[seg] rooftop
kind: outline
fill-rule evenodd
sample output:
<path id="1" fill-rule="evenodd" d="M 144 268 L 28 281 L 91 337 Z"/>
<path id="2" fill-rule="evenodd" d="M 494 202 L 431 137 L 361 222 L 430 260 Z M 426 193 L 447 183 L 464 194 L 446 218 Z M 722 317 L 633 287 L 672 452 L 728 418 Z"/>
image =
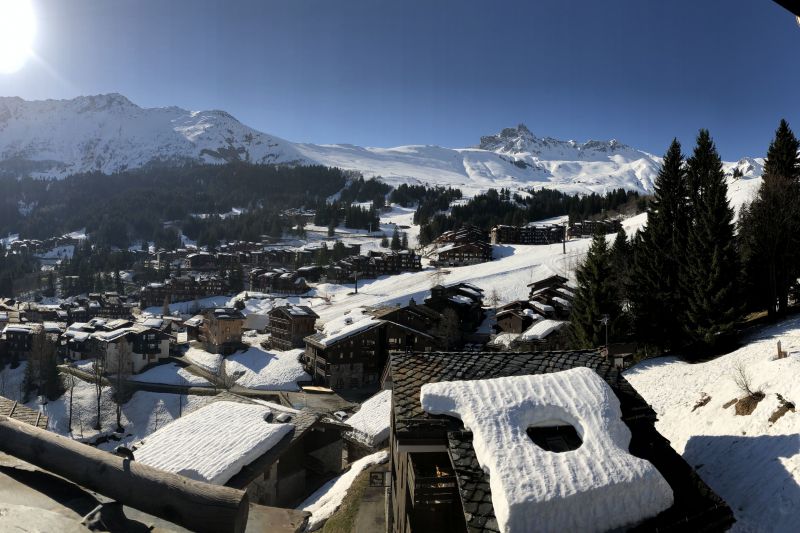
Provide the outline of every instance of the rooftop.
<path id="1" fill-rule="evenodd" d="M 705 484 L 688 464 L 670 447 L 669 442 L 655 430 L 656 414 L 614 367 L 596 350 L 555 352 L 456 352 L 398 353 L 392 355 L 393 403 L 394 437 L 406 444 L 440 442 L 447 447 L 454 465 L 469 532 L 500 532 L 495 512 L 489 476 L 478 461 L 474 443 L 474 435 L 456 418 L 424 412 L 420 399 L 422 385 L 447 381 L 463 381 L 513 376 L 549 374 L 579 367 L 591 369 L 609 385 L 619 403 L 621 419 L 631 432 L 630 454 L 651 462 L 671 487 L 675 500 L 672 507 L 638 525 L 635 530 L 671 529 L 725 531 L 734 521 L 730 508 Z"/>

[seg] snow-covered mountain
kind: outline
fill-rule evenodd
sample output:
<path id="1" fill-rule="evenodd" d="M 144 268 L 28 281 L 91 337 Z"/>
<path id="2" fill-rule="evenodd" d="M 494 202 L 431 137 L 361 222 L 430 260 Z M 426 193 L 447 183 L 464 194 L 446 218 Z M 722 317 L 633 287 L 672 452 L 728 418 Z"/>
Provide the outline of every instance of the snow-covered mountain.
<path id="1" fill-rule="evenodd" d="M 188 111 L 178 107 L 143 109 L 117 93 L 63 100 L 29 101 L 14 97 L 0 97 L 0 172 L 22 175 L 63 177 L 78 172 L 96 171 L 110 173 L 141 167 L 150 163 L 173 164 L 190 161 L 220 163 L 238 160 L 256 163 L 321 164 L 362 172 L 366 177 L 380 176 L 389 184 L 412 183 L 460 187 L 467 195 L 491 188 L 549 187 L 571 192 L 602 192 L 619 187 L 642 192 L 651 191 L 661 158 L 613 140 L 578 142 L 535 136 L 524 124 L 481 138 L 477 147 L 455 149 L 426 145 L 416 145 L 387 148 L 294 143 L 247 127 L 224 111 Z M 743 159 L 725 166 L 729 174 L 738 167 L 745 179 L 760 176 L 763 160 Z"/>
<path id="2" fill-rule="evenodd" d="M 300 161 L 300 157 L 289 142 L 257 131 L 242 124 L 226 112 L 217 110 L 194 112 L 174 107 L 147 109 L 137 106 L 120 94 L 79 97 L 71 100 L 26 101 L 15 97 L 0 97 L 0 169 L 21 174 L 62 177 L 73 173 L 95 171 L 111 173 L 159 162 L 168 164 L 189 161 L 212 163 L 241 160 L 257 163 L 284 163 Z"/>

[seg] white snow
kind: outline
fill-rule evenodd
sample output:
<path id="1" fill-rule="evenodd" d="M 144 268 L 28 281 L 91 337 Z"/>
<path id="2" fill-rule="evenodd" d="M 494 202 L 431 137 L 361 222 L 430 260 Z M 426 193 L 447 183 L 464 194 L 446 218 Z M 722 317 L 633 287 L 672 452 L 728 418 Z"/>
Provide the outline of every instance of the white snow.
<path id="1" fill-rule="evenodd" d="M 565 326 L 568 322 L 546 319 L 532 323 L 532 325 L 519 336 L 521 340 L 530 341 L 544 339 L 553 332 Z"/>
<path id="2" fill-rule="evenodd" d="M 310 381 L 311 377 L 303 369 L 299 359 L 303 351 L 299 349 L 284 351 L 267 351 L 256 345 L 252 345 L 248 350 L 230 355 L 225 360 L 225 371 L 228 376 L 235 376 L 237 384 L 243 387 L 262 390 L 299 391 L 298 381 Z"/>
<path id="3" fill-rule="evenodd" d="M 455 149 L 426 145 L 415 145 L 386 148 L 295 143 L 249 128 L 224 111 L 189 111 L 175 107 L 143 109 L 117 93 L 64 100 L 28 101 L 14 97 L 0 97 L 0 114 L 9 116 L 0 135 L 0 161 L 15 158 L 38 163 L 39 169 L 32 175 L 63 177 L 76 172 L 97 171 L 108 173 L 141 167 L 154 160 L 178 163 L 189 161 L 217 164 L 227 162 L 221 151 L 239 152 L 242 160 L 257 163 L 321 164 L 360 172 L 366 177 L 378 176 L 391 185 L 406 183 L 460 187 L 468 196 L 493 188 L 554 188 L 568 192 L 603 193 L 620 187 L 641 192 L 650 192 L 662 158 L 612 140 L 580 143 L 536 136 L 524 127 L 512 128 L 480 139 L 480 147 Z M 746 173 L 742 181 L 761 175 L 763 159 L 745 158 L 737 162 L 725 164 L 726 172 L 732 173 L 734 166 Z"/>
<path id="4" fill-rule="evenodd" d="M 197 347 L 190 346 L 184 355 L 186 359 L 190 361 L 194 364 L 209 371 L 209 372 L 216 373 L 219 369 L 222 363 L 223 357 L 221 354 L 213 354 Z"/>
<path id="5" fill-rule="evenodd" d="M 218 401 L 199 409 L 171 423 L 145 438 L 135 450 L 134 455 L 137 461 L 159 469 L 178 474 L 197 480 L 222 485 L 247 465 L 268 451 L 292 430 L 292 424 L 267 423 L 263 417 L 271 410 L 265 406 L 232 402 Z"/>
<path id="6" fill-rule="evenodd" d="M 208 387 L 212 384 L 205 379 L 190 372 L 174 363 L 169 363 L 157 366 L 139 374 L 131 376 L 131 380 L 141 382 L 172 385 Z"/>
<path id="7" fill-rule="evenodd" d="M 800 319 L 794 318 L 767 328 L 747 340 L 743 348 L 705 363 L 688 364 L 673 357 L 658 358 L 643 362 L 626 371 L 625 377 L 658 413 L 656 427 L 717 494 L 729 504 L 737 520 L 733 531 L 796 532 L 800 497 L 800 413 L 789 411 L 772 424 L 768 419 L 780 406 L 777 394 L 797 405 L 800 395 Z M 752 390 L 762 389 L 766 396 L 749 416 L 735 415 L 735 406 L 723 407 L 730 401 L 745 396 L 732 380 L 739 364 L 752 379 Z M 786 359 L 772 360 L 777 352 L 777 340 L 789 355 Z M 694 407 L 704 396 L 711 397 L 706 405 Z"/>
<path id="8" fill-rule="evenodd" d="M 309 519 L 307 530 L 312 531 L 319 529 L 324 523 L 339 507 L 356 477 L 363 471 L 373 465 L 385 463 L 388 459 L 388 451 L 380 451 L 374 454 L 364 457 L 354 462 L 346 473 L 328 482 L 315 492 L 298 506 L 299 510 L 309 511 L 312 515 Z"/>
<path id="9" fill-rule="evenodd" d="M 489 473 L 493 505 L 500 529 L 505 532 L 525 532 L 535 523 L 538 531 L 603 531 L 636 523 L 670 507 L 673 502 L 672 490 L 652 464 L 628 453 L 631 434 L 621 418 L 619 403 L 611 388 L 592 369 L 575 368 L 551 374 L 508 377 L 484 380 L 433 383 L 422 386 L 420 400 L 424 410 L 432 414 L 444 414 L 460 418 L 467 429 L 473 431 L 473 444 L 479 464 Z M 559 453 L 542 450 L 526 435 L 527 427 L 566 424 L 574 426 L 584 443 L 575 450 Z"/>
<path id="10" fill-rule="evenodd" d="M 390 431 L 390 421 L 392 390 L 383 390 L 365 401 L 357 412 L 344 422 L 353 428 L 353 436 L 358 440 L 369 446 L 375 446 L 388 439 Z"/>

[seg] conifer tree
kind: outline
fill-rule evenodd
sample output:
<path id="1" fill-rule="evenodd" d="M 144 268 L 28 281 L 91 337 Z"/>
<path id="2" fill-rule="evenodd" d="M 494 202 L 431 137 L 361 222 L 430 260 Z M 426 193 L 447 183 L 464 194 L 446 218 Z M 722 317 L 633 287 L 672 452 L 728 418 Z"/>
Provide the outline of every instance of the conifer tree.
<path id="1" fill-rule="evenodd" d="M 730 339 L 734 332 L 735 323 L 741 312 L 741 304 L 738 289 L 739 260 L 735 246 L 734 227 L 732 222 L 734 213 L 727 200 L 727 187 L 720 157 L 707 130 L 700 130 L 693 156 L 687 160 L 687 177 L 690 185 L 698 188 L 689 195 L 693 198 L 692 207 L 692 219 L 687 242 L 687 261 L 682 273 L 682 283 L 686 296 L 686 306 L 684 316 L 684 326 L 690 341 L 707 348 L 718 348 Z"/>
<path id="2" fill-rule="evenodd" d="M 748 292 L 748 303 L 755 309 L 767 308 L 768 314 L 772 317 L 784 315 L 788 304 L 788 294 L 793 280 L 797 279 L 800 269 L 796 266 L 800 255 L 800 174 L 800 144 L 786 121 L 782 120 L 769 147 L 764 167 L 763 181 L 753 202 L 742 210 L 739 222 L 739 236 Z"/>
<path id="3" fill-rule="evenodd" d="M 395 227 L 392 235 L 391 242 L 390 246 L 392 250 L 398 250 L 401 248 L 401 244 L 399 232 L 397 228 L 398 227 Z"/>
<path id="4" fill-rule="evenodd" d="M 615 291 L 609 250 L 604 235 L 597 233 L 594 237 L 586 257 L 576 271 L 578 285 L 572 305 L 571 319 L 575 344 L 581 347 L 591 348 L 605 344 L 605 336 L 606 326 L 602 323 L 605 315 L 609 318 L 608 326 L 610 339 L 616 332 L 615 328 L 621 314 L 621 309 Z"/>
<path id="5" fill-rule="evenodd" d="M 681 319 L 685 303 L 685 297 L 680 289 L 680 275 L 685 263 L 685 240 L 689 225 L 687 202 L 688 193 L 687 178 L 680 143 L 674 138 L 666 153 L 654 185 L 654 194 L 647 208 L 647 224 L 634 238 L 629 279 L 626 289 L 630 302 L 634 328 L 637 338 L 644 343 L 654 345 L 663 349 L 673 347 L 682 335 Z"/>

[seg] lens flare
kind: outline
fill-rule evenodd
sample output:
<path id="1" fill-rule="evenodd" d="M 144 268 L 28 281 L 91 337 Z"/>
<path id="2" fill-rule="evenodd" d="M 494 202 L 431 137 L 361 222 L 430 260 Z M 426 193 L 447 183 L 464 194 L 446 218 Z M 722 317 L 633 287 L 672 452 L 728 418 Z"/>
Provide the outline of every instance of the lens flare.
<path id="1" fill-rule="evenodd" d="M 12 73 L 23 67 L 32 53 L 32 48 L 36 30 L 36 21 L 32 5 L 29 0 L 0 0 L 0 73 Z"/>

